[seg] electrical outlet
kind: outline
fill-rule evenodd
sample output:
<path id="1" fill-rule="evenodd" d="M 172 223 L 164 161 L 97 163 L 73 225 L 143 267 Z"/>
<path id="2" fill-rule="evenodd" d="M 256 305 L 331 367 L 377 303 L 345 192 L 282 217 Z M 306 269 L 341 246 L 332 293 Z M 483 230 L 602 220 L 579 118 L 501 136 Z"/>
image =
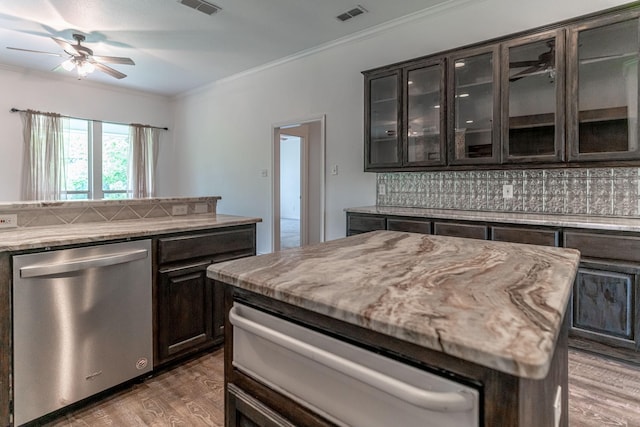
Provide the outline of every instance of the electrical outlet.
<path id="1" fill-rule="evenodd" d="M 186 205 L 173 205 L 172 208 L 172 215 L 175 216 L 183 215 L 187 215 L 188 211 L 188 206 Z"/>
<path id="2" fill-rule="evenodd" d="M 505 199 L 509 199 L 513 198 L 513 185 L 509 184 L 504 184 L 503 187 L 503 198 Z"/>
<path id="3" fill-rule="evenodd" d="M 16 228 L 17 226 L 17 214 L 2 214 L 4 215 L 0 215 L 0 228 Z"/>
<path id="4" fill-rule="evenodd" d="M 386 195 L 386 185 L 384 184 L 379 184 L 378 187 L 378 195 L 382 196 Z"/>
<path id="5" fill-rule="evenodd" d="M 207 213 L 208 211 L 208 205 L 205 203 L 196 203 L 194 207 L 194 213 L 198 214 Z"/>

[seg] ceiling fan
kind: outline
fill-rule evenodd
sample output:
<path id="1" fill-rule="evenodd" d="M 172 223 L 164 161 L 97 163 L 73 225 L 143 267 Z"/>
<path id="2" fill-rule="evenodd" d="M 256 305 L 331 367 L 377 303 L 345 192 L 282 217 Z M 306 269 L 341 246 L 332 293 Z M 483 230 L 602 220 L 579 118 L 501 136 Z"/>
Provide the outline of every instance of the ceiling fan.
<path id="1" fill-rule="evenodd" d="M 534 60 L 509 62 L 509 68 L 514 69 L 528 67 L 523 70 L 515 74 L 509 78 L 510 82 L 516 81 L 524 77 L 535 74 L 544 73 L 548 73 L 551 82 L 555 76 L 555 40 L 550 40 L 546 42 L 549 50 L 542 53 Z"/>
<path id="2" fill-rule="evenodd" d="M 124 57 L 102 56 L 94 55 L 92 50 L 80 44 L 85 41 L 85 36 L 74 32 L 73 37 L 76 41 L 75 45 L 61 39 L 51 37 L 64 51 L 70 57 L 52 70 L 56 71 L 61 68 L 70 71 L 76 68 L 79 76 L 83 77 L 97 69 L 115 78 L 122 79 L 127 75 L 104 64 L 113 64 L 136 65 L 132 59 Z M 7 49 L 58 56 L 64 56 L 60 54 L 49 52 L 11 47 L 7 47 Z"/>

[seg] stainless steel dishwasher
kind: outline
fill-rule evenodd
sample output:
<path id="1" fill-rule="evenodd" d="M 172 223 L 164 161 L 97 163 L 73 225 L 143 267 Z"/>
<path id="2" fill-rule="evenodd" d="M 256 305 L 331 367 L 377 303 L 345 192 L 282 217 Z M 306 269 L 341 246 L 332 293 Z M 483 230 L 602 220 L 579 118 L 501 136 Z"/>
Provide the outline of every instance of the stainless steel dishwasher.
<path id="1" fill-rule="evenodd" d="M 20 425 L 150 371 L 152 367 L 152 307 L 151 240 L 143 240 L 13 256 L 13 331 L 14 425 Z"/>

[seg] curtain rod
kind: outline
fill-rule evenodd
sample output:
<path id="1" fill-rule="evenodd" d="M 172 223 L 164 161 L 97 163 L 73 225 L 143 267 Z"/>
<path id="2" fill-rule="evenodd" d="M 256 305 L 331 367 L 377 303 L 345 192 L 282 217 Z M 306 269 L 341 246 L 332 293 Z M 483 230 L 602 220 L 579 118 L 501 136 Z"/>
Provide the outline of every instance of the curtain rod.
<path id="1" fill-rule="evenodd" d="M 99 121 L 97 120 L 89 119 L 77 117 L 63 115 L 59 115 L 62 117 L 81 120 L 92 121 Z M 17 112 L 25 112 L 28 110 L 21 110 L 15 107 L 10 109 L 10 112 L 14 113 Z M 168 131 L 168 127 L 149 126 L 149 127 Z M 106 122 L 109 123 L 118 124 L 129 125 L 128 123 L 110 122 Z"/>

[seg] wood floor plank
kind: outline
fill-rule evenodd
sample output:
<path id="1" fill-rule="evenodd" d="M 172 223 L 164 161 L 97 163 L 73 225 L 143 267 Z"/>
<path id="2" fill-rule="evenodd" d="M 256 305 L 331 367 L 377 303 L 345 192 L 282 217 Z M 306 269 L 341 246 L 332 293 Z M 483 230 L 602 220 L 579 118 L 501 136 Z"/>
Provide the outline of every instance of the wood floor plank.
<path id="1" fill-rule="evenodd" d="M 217 350 L 169 371 L 160 374 L 106 399 L 63 416 L 45 425 L 51 427 L 115 427 L 222 427 L 224 423 L 224 399 L 223 350 Z M 640 366 L 609 359 L 581 351 L 571 349 L 569 353 L 569 423 L 571 427 L 640 427 Z"/>

